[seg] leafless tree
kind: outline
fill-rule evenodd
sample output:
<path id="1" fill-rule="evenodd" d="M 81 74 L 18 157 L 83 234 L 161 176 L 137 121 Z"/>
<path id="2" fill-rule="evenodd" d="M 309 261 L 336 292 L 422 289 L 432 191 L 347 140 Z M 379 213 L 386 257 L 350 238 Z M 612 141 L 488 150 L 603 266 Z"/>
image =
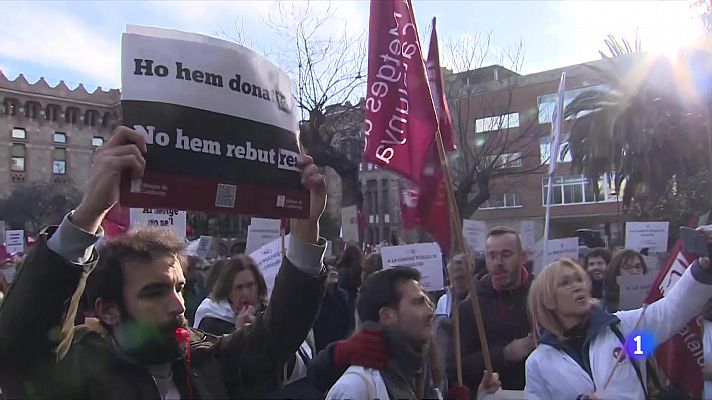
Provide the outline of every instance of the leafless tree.
<path id="1" fill-rule="evenodd" d="M 524 43 L 520 42 L 507 48 L 494 48 L 491 33 L 482 33 L 475 35 L 467 35 L 445 41 L 444 64 L 452 67 L 455 72 L 446 74 L 445 79 L 446 92 L 453 122 L 453 133 L 459 146 L 450 163 L 452 168 L 456 199 L 461 215 L 465 218 L 469 217 L 492 196 L 492 190 L 503 177 L 515 177 L 533 173 L 541 168 L 538 146 L 538 136 L 534 129 L 537 124 L 538 113 L 517 113 L 514 102 L 518 94 L 519 73 L 524 59 Z M 481 68 L 490 62 L 495 65 L 489 68 Z"/>

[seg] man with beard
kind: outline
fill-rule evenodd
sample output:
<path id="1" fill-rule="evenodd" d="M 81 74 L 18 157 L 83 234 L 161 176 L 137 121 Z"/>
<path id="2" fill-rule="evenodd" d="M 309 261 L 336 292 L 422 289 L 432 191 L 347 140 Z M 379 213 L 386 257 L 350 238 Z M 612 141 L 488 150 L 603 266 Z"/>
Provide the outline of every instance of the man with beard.
<path id="1" fill-rule="evenodd" d="M 535 343 L 530 333 L 531 329 L 527 315 L 527 298 L 528 290 L 533 278 L 524 266 L 527 256 L 518 233 L 509 227 L 497 227 L 489 231 L 486 240 L 485 249 L 486 275 L 475 282 L 491 357 L 493 369 L 499 373 L 503 389 L 512 390 L 523 390 L 525 385 L 525 360 L 535 347 Z M 469 295 L 459 305 L 462 369 L 464 382 L 472 392 L 476 390 L 485 371 L 485 365 L 471 302 Z M 447 369 L 450 382 L 455 381 L 456 369 L 454 353 L 452 348 L 448 358 Z"/>
<path id="2" fill-rule="evenodd" d="M 278 387 L 283 366 L 304 340 L 318 312 L 324 291 L 325 272 L 322 263 L 326 243 L 319 235 L 318 220 L 325 207 L 326 191 L 324 178 L 308 156 L 300 156 L 301 182 L 311 192 L 309 219 L 292 221 L 290 246 L 276 279 L 271 301 L 265 313 L 249 326 L 219 338 L 185 327 L 183 289 L 184 284 L 182 245 L 170 232 L 148 231 L 134 233 L 106 243 L 98 256 L 93 246 L 102 235 L 101 221 L 119 197 L 119 185 L 122 174 L 138 180 L 144 173 L 146 148 L 144 137 L 134 130 L 120 126 L 108 142 L 96 152 L 82 203 L 54 230 L 46 230 L 28 256 L 0 311 L 0 385 L 8 398 L 107 399 L 187 399 L 234 398 L 249 390 L 262 387 L 268 390 Z M 73 322 L 86 283 L 86 301 L 99 321 L 92 327 L 74 328 Z"/>
<path id="3" fill-rule="evenodd" d="M 592 282 L 592 297 L 599 299 L 603 299 L 603 292 L 605 284 L 605 279 L 608 267 L 611 261 L 611 254 L 605 248 L 594 248 L 585 255 L 583 267 L 587 270 Z"/>

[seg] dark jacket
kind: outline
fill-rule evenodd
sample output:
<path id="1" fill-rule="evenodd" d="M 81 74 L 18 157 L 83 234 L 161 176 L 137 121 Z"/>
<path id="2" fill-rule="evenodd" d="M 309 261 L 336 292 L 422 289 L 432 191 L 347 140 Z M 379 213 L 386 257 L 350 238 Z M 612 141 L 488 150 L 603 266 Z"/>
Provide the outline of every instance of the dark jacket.
<path id="1" fill-rule="evenodd" d="M 159 392 L 148 370 L 119 356 L 109 341 L 95 332 L 78 331 L 71 349 L 65 358 L 57 363 L 53 350 L 57 344 L 59 327 L 68 302 L 76 288 L 83 270 L 91 271 L 98 260 L 95 252 L 90 262 L 82 266 L 71 264 L 47 248 L 48 233 L 43 233 L 34 248 L 28 255 L 14 285 L 0 309 L 0 385 L 7 398 L 159 399 Z M 190 375 L 185 357 L 173 364 L 174 381 L 183 399 L 188 398 L 189 385 L 195 399 L 249 397 L 250 391 L 278 388 L 283 365 L 298 348 L 306 336 L 318 312 L 324 289 L 324 276 L 314 277 L 300 271 L 285 258 L 277 277 L 269 308 L 264 315 L 248 328 L 220 338 L 191 329 Z"/>
<path id="2" fill-rule="evenodd" d="M 527 314 L 527 299 L 528 291 L 532 281 L 532 275 L 526 274 L 526 278 L 518 289 L 500 291 L 495 289 L 490 276 L 486 275 L 476 282 L 476 287 L 494 371 L 499 373 L 503 388 L 509 390 L 523 390 L 525 385 L 525 360 L 515 363 L 511 363 L 504 358 L 503 351 L 504 347 L 515 339 L 526 337 L 531 330 Z M 462 369 L 464 382 L 472 391 L 476 392 L 485 371 L 485 366 L 471 301 L 469 296 L 459 305 Z M 453 350 L 449 350 L 447 369 L 450 382 L 455 382 L 456 371 Z"/>
<path id="3" fill-rule="evenodd" d="M 355 321 L 353 305 L 349 302 L 349 296 L 347 292 L 337 286 L 333 292 L 327 291 L 319 314 L 313 328 L 316 350 L 318 352 L 325 348 L 328 344 L 341 340 L 346 339 L 353 330 Z"/>

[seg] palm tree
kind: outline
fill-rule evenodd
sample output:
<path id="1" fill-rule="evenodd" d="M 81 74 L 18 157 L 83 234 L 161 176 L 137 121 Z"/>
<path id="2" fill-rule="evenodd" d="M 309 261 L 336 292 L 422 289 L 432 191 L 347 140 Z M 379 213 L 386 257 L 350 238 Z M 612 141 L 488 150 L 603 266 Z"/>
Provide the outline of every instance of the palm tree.
<path id="1" fill-rule="evenodd" d="M 575 117 L 567 150 L 571 152 L 573 170 L 583 174 L 595 185 L 603 174 L 615 174 L 614 184 L 616 192 L 622 192 L 624 205 L 628 206 L 632 200 L 639 204 L 654 203 L 660 194 L 664 193 L 669 182 L 679 182 L 709 166 L 705 125 L 706 108 L 703 101 L 691 94 L 684 82 L 686 78 L 683 67 L 667 59 L 639 53 L 639 42 L 634 51 L 625 40 L 622 46 L 610 35 L 606 43 L 612 56 L 601 53 L 608 68 L 591 67 L 604 84 L 602 89 L 592 89 L 577 96 L 565 109 L 564 117 Z"/>

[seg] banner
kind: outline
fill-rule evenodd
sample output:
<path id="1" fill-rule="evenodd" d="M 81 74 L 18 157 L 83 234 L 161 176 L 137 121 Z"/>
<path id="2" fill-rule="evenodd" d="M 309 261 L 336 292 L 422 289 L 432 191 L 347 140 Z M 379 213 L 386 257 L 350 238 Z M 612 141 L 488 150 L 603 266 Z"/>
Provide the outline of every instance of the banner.
<path id="1" fill-rule="evenodd" d="M 179 238 L 185 239 L 186 235 L 186 212 L 177 210 L 169 209 L 131 208 L 129 213 L 130 217 L 130 228 L 145 228 L 150 227 L 165 228 L 174 231 Z"/>
<path id="2" fill-rule="evenodd" d="M 24 249 L 25 237 L 24 230 L 6 230 L 5 235 L 6 251 L 12 255 L 19 253 L 24 253 Z"/>
<path id="3" fill-rule="evenodd" d="M 430 85 L 431 95 L 438 119 L 441 134 L 445 150 L 450 151 L 456 150 L 456 146 L 453 139 L 453 132 L 451 118 L 444 90 L 444 81 L 440 64 L 438 41 L 436 26 L 436 17 L 432 18 L 432 28 L 426 65 L 428 80 Z"/>
<path id="4" fill-rule="evenodd" d="M 692 320 L 685 327 L 657 349 L 656 358 L 658 365 L 673 385 L 679 386 L 692 393 L 693 398 L 701 398 L 703 383 L 701 370 L 704 366 L 702 333 L 698 320 Z M 670 256 L 666 260 L 660 272 L 657 276 L 647 297 L 645 303 L 649 304 L 662 298 L 673 286 L 695 259 L 693 255 L 688 254 L 683 251 L 682 242 L 678 240 L 674 246 Z"/>
<path id="5" fill-rule="evenodd" d="M 275 279 L 281 265 L 282 260 L 281 249 L 282 243 L 281 238 L 278 238 L 262 246 L 257 250 L 249 254 L 258 266 L 265 280 L 268 292 L 268 296 L 270 296 L 274 286 Z M 290 235 L 285 235 L 285 250 L 289 249 L 289 239 Z"/>
<path id="6" fill-rule="evenodd" d="M 666 253 L 668 249 L 667 247 L 668 239 L 669 222 L 626 222 L 625 229 L 625 248 L 639 251 L 647 247 L 651 253 L 655 252 Z"/>
<path id="7" fill-rule="evenodd" d="M 309 208 L 308 192 L 300 185 L 300 173 L 296 163 L 299 152 L 296 135 L 298 127 L 291 91 L 291 83 L 287 74 L 250 50 L 233 43 L 205 36 L 162 29 L 130 26 L 122 38 L 122 85 L 121 102 L 123 123 L 143 134 L 147 142 L 146 171 L 141 181 L 122 180 L 121 202 L 124 206 L 178 209 L 251 214 L 280 217 L 307 217 Z"/>
<path id="8" fill-rule="evenodd" d="M 421 243 L 417 244 L 394 246 L 387 246 L 380 249 L 383 265 L 385 269 L 405 266 L 414 268 L 420 271 L 421 275 L 421 285 L 429 292 L 444 290 L 443 266 L 442 253 L 440 248 L 437 243 Z"/>
<path id="9" fill-rule="evenodd" d="M 279 219 L 251 218 L 251 222 L 248 227 L 245 254 L 250 254 L 266 244 L 267 244 L 280 237 L 280 226 L 281 222 Z"/>
<path id="10" fill-rule="evenodd" d="M 429 155 L 434 149 L 433 145 L 437 128 L 437 120 L 426 76 L 422 54 L 410 0 L 372 0 L 370 4 L 369 49 L 365 127 L 366 144 L 364 152 L 364 160 L 399 173 L 415 182 L 420 182 Z"/>
<path id="11" fill-rule="evenodd" d="M 467 220 L 463 220 L 463 235 L 469 246 L 472 250 L 484 252 L 485 248 L 487 233 L 487 223 L 483 221 Z"/>

